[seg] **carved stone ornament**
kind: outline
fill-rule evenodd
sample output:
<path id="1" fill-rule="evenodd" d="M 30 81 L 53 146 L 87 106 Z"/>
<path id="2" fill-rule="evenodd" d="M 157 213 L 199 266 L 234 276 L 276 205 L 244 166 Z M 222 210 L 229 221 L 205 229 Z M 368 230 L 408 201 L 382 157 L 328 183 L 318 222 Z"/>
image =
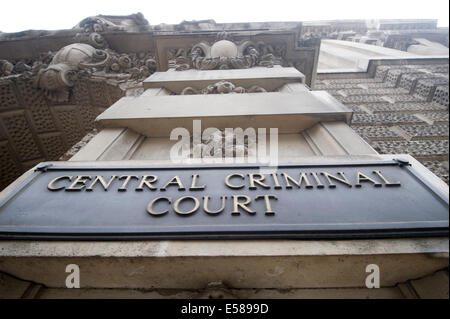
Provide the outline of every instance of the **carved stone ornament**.
<path id="1" fill-rule="evenodd" d="M 94 77 L 114 80 L 120 83 L 127 82 L 127 85 L 139 82 L 156 71 L 157 63 L 151 52 L 127 53 L 118 53 L 110 49 L 108 43 L 101 33 L 112 31 L 123 31 L 138 32 L 149 28 L 148 22 L 141 13 L 124 16 L 105 16 L 101 15 L 84 19 L 75 28 L 83 31 L 76 34 L 72 44 L 65 46 L 56 52 L 40 53 L 39 56 L 14 61 L 0 60 L 0 77 L 9 77 L 32 78 L 36 87 L 43 90 L 48 99 L 55 102 L 68 102 L 70 97 L 70 87 L 74 86 L 77 79 L 81 74 Z"/>
<path id="2" fill-rule="evenodd" d="M 67 101 L 69 96 L 68 86 L 69 87 L 73 86 L 77 75 L 77 71 L 81 68 L 101 67 L 105 64 L 108 58 L 108 54 L 104 51 L 96 49 L 88 44 L 76 43 L 64 47 L 56 53 L 48 67 L 40 70 L 35 79 L 35 83 L 36 87 L 43 89 L 49 99 L 58 102 Z"/>
<path id="3" fill-rule="evenodd" d="M 0 77 L 4 76 L 8 76 L 12 74 L 13 73 L 14 65 L 8 61 L 6 60 L 0 60 Z"/>
<path id="4" fill-rule="evenodd" d="M 226 69 L 245 69 L 257 66 L 273 67 L 276 64 L 280 64 L 284 49 L 277 47 L 276 49 L 261 42 L 256 43 L 252 41 L 247 41 L 237 44 L 227 39 L 228 35 L 224 32 L 218 35 L 219 40 L 215 42 L 211 45 L 205 42 L 201 42 L 193 46 L 188 53 L 181 49 L 177 50 L 173 50 L 169 52 L 169 58 L 175 59 L 175 63 L 172 63 L 174 68 L 179 71 L 193 68 L 201 70 Z"/>
<path id="5" fill-rule="evenodd" d="M 82 71 L 88 74 L 109 78 L 113 78 L 123 80 L 140 80 L 147 77 L 156 71 L 157 65 L 156 61 L 150 53 L 119 54 L 112 50 L 108 49 L 100 50 L 89 44 L 85 43 L 75 43 L 64 47 L 56 53 L 48 66 L 42 64 L 36 69 L 35 86 L 45 91 L 47 97 L 51 100 L 57 102 L 69 101 L 69 88 L 74 85 L 77 75 Z M 9 70 L 10 66 L 3 67 Z"/>
<path id="6" fill-rule="evenodd" d="M 268 92 L 264 88 L 255 85 L 247 89 L 240 86 L 236 87 L 233 83 L 226 81 L 221 81 L 214 84 L 210 85 L 205 88 L 201 90 L 197 90 L 191 87 L 186 87 L 181 93 L 181 95 L 207 94 L 217 94 L 238 93 L 253 93 Z"/>

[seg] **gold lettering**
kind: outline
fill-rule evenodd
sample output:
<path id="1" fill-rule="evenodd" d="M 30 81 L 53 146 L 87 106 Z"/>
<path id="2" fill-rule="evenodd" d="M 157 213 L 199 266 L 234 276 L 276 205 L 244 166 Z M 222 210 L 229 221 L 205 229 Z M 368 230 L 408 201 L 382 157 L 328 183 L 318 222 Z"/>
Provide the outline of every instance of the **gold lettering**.
<path id="1" fill-rule="evenodd" d="M 168 186 L 173 185 L 178 185 L 178 190 L 185 190 L 185 189 L 179 177 L 180 176 L 175 176 L 160 190 L 164 191 L 166 190 Z"/>
<path id="2" fill-rule="evenodd" d="M 125 178 L 125 180 L 121 186 L 118 190 L 119 191 L 125 191 L 127 190 L 127 186 L 131 179 L 134 178 L 139 179 L 139 177 L 135 175 L 123 175 L 119 177 L 119 180 Z"/>
<path id="3" fill-rule="evenodd" d="M 286 184 L 286 188 L 290 188 L 294 187 L 288 182 L 291 181 L 299 187 L 297 188 L 301 188 L 301 185 L 304 179 L 306 186 L 306 188 L 313 188 L 313 186 L 312 186 L 307 178 L 307 177 L 306 173 L 301 173 L 300 176 L 299 181 L 297 181 L 287 174 L 286 173 L 282 173 L 282 174 L 285 179 Z"/>
<path id="4" fill-rule="evenodd" d="M 314 172 L 309 173 L 313 176 L 317 185 L 317 188 L 324 188 L 324 186 L 321 182 L 321 181 L 315 172 Z"/>
<path id="5" fill-rule="evenodd" d="M 277 189 L 282 189 L 282 187 L 279 183 L 277 176 L 277 174 L 275 173 L 273 173 L 271 174 L 275 184 L 274 188 Z"/>
<path id="6" fill-rule="evenodd" d="M 278 199 L 275 195 L 262 195 L 264 196 L 259 196 L 255 197 L 255 201 L 256 200 L 263 198 L 264 198 L 266 208 L 265 213 L 267 215 L 274 215 L 275 213 L 272 209 L 270 202 L 270 198 L 271 199 L 279 200 Z"/>
<path id="7" fill-rule="evenodd" d="M 244 179 L 244 175 L 242 174 L 231 174 L 227 176 L 225 180 L 225 184 L 230 188 L 235 189 L 240 189 L 245 187 L 245 185 L 244 184 L 240 185 L 233 185 L 230 183 L 230 179 L 235 176 L 240 177 L 243 179 Z"/>
<path id="8" fill-rule="evenodd" d="M 321 172 L 321 174 L 325 176 L 329 184 L 330 189 L 331 188 L 335 188 L 337 186 L 330 180 L 333 179 L 347 185 L 347 186 L 352 187 L 352 186 L 348 181 L 343 172 L 339 172 L 337 173 L 343 177 L 341 178 L 337 177 L 326 172 Z"/>
<path id="9" fill-rule="evenodd" d="M 199 176 L 198 174 L 194 174 L 193 176 L 192 174 L 192 179 L 191 188 L 190 186 L 189 190 L 201 190 L 205 189 L 205 185 L 199 186 L 196 185 L 197 179 Z"/>
<path id="10" fill-rule="evenodd" d="M 47 187 L 51 191 L 57 191 L 65 188 L 65 186 L 55 187 L 54 186 L 55 183 L 60 180 L 66 178 L 70 180 L 68 181 L 72 181 L 73 176 L 61 176 L 56 178 L 51 181 L 50 182 Z"/>
<path id="11" fill-rule="evenodd" d="M 153 210 L 153 206 L 157 201 L 162 200 L 167 200 L 170 205 L 171 203 L 171 198 L 163 197 L 158 197 L 154 199 L 147 205 L 147 212 L 152 215 L 156 216 L 160 216 L 165 214 L 169 211 L 167 210 L 159 212 Z"/>
<path id="12" fill-rule="evenodd" d="M 393 182 L 395 183 L 390 182 L 382 175 L 380 171 L 376 170 L 372 172 L 375 173 L 385 184 L 385 186 L 390 187 L 401 186 L 401 183 L 399 182 Z"/>
<path id="13" fill-rule="evenodd" d="M 221 213 L 224 210 L 227 197 L 225 196 L 221 196 L 222 201 L 222 205 L 219 210 L 213 211 L 212 212 L 209 208 L 208 210 L 208 204 L 210 197 L 208 196 L 204 196 L 203 199 L 203 209 L 206 213 L 214 215 Z"/>
<path id="14" fill-rule="evenodd" d="M 93 186 L 99 181 L 103 187 L 106 192 L 113 181 L 117 176 L 116 175 L 112 175 L 110 180 L 107 183 L 103 178 L 103 176 L 97 176 L 88 188 L 86 188 L 86 191 L 91 191 L 93 190 Z"/>
<path id="15" fill-rule="evenodd" d="M 257 186 L 256 188 L 255 183 L 263 187 L 263 188 L 270 189 L 270 186 L 263 183 L 265 177 L 263 174 L 259 174 L 248 174 L 250 184 L 249 189 L 257 189 Z M 258 178 L 257 178 L 254 176 L 258 176 Z"/>
<path id="16" fill-rule="evenodd" d="M 380 187 L 383 185 L 379 183 L 378 183 L 374 180 L 370 178 L 366 175 L 360 172 L 358 172 L 357 175 L 357 183 L 354 185 L 357 187 L 362 187 L 361 182 L 371 182 L 373 183 L 375 187 Z"/>
<path id="17" fill-rule="evenodd" d="M 144 185 L 148 187 L 151 190 L 156 190 L 156 188 L 151 184 L 157 181 L 158 177 L 154 175 L 143 175 L 141 181 L 139 185 L 135 190 L 138 191 L 142 191 Z M 148 178 L 152 178 L 152 180 L 147 180 Z"/>
<path id="18" fill-rule="evenodd" d="M 232 215 L 240 215 L 239 208 L 240 207 L 246 211 L 251 214 L 255 214 L 256 212 L 247 207 L 246 205 L 250 204 L 251 200 L 249 196 L 243 195 L 233 195 L 233 208 Z M 239 200 L 244 198 L 244 202 L 240 202 Z"/>
<path id="19" fill-rule="evenodd" d="M 91 180 L 91 176 L 83 175 L 79 175 L 81 176 L 77 176 L 77 177 L 73 183 L 67 188 L 66 187 L 65 191 L 80 191 L 86 186 L 86 182 L 89 180 Z M 80 187 L 75 187 L 79 185 L 77 184 L 81 184 Z"/>
<path id="20" fill-rule="evenodd" d="M 199 200 L 195 197 L 191 196 L 184 196 L 175 201 L 174 206 L 174 211 L 179 214 L 182 215 L 188 215 L 195 212 L 198 208 L 199 208 L 200 204 Z M 194 201 L 194 206 L 191 210 L 187 211 L 181 211 L 179 207 L 181 202 L 186 199 L 190 199 Z"/>

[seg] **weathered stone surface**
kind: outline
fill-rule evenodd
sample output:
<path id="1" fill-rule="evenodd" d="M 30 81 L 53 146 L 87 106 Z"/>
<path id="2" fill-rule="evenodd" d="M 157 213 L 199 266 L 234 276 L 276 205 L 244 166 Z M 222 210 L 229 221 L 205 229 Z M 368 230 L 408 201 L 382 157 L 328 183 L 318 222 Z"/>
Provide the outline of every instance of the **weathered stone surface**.
<path id="1" fill-rule="evenodd" d="M 439 137 L 444 139 L 448 139 L 449 133 L 449 125 L 418 125 L 416 126 L 400 126 L 402 130 L 403 130 L 414 139 L 423 138 L 437 138 Z"/>
<path id="2" fill-rule="evenodd" d="M 423 113 L 424 116 L 434 122 L 433 124 L 448 124 L 449 120 L 449 115 L 448 111 L 446 112 L 431 112 Z"/>
<path id="3" fill-rule="evenodd" d="M 76 81 L 73 88 L 73 94 L 70 99 L 69 103 L 57 103 L 49 100 L 43 91 L 33 86 L 32 80 L 24 75 L 15 75 L 7 78 L 0 79 L 0 120 L 2 128 L 0 132 L 0 144 L 3 148 L 2 170 L 6 170 L 0 175 L 0 188 L 2 189 L 27 169 L 31 165 L 30 161 L 35 162 L 47 160 L 56 160 L 74 144 L 78 142 L 84 135 L 93 129 L 93 124 L 95 119 L 108 105 L 104 103 L 112 103 L 125 94 L 124 90 L 118 87 L 118 83 L 87 79 Z"/>
<path id="4" fill-rule="evenodd" d="M 387 126 L 383 126 L 379 125 L 381 126 L 352 126 L 352 127 L 359 135 L 368 140 L 381 139 L 386 139 L 399 138 L 400 136 L 394 131 L 390 129 L 391 128 Z"/>
<path id="5" fill-rule="evenodd" d="M 425 160 L 421 162 L 424 165 L 448 184 L 449 184 L 449 162 L 447 161 L 427 161 Z"/>
<path id="6" fill-rule="evenodd" d="M 374 95 L 356 95 L 344 97 L 336 95 L 335 97 L 340 101 L 345 104 L 348 103 L 372 103 L 377 102 L 382 103 L 387 101 L 382 97 L 384 96 Z"/>
<path id="7" fill-rule="evenodd" d="M 356 125 L 357 124 L 376 125 L 389 124 L 412 123 L 423 123 L 423 121 L 415 116 L 411 114 L 392 113 L 381 113 L 377 114 L 372 114 L 374 115 L 366 114 L 355 114 L 351 122 Z"/>
<path id="8" fill-rule="evenodd" d="M 448 85 L 446 86 L 438 86 L 435 91 L 432 101 L 446 106 L 449 107 L 449 92 L 448 94 L 449 89 Z"/>
<path id="9" fill-rule="evenodd" d="M 341 90 L 341 94 L 349 96 L 358 95 L 390 95 L 405 94 L 410 93 L 406 90 L 401 88 L 371 88 L 365 89 L 359 88 L 357 89 L 343 89 Z"/>
<path id="10" fill-rule="evenodd" d="M 409 113 L 419 111 L 437 111 L 446 110 L 447 108 L 437 103 L 415 102 L 399 102 L 397 103 L 391 103 L 385 104 L 381 103 L 373 104 L 363 104 L 364 107 L 375 113 L 384 112 L 402 112 Z"/>

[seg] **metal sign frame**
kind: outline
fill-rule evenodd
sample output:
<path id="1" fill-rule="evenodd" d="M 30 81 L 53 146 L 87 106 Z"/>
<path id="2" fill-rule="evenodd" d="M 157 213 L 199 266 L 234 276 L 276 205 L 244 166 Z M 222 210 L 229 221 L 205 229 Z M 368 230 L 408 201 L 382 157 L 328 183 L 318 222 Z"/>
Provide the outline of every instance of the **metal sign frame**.
<path id="1" fill-rule="evenodd" d="M 63 231 L 63 224 L 59 232 L 57 226 L 47 228 L 30 225 L 14 225 L 10 223 L 2 223 L 2 216 L 8 209 L 10 204 L 15 202 L 25 192 L 40 178 L 49 173 L 71 171 L 83 172 L 108 171 L 133 171 L 156 170 L 176 173 L 184 170 L 195 171 L 234 170 L 238 169 L 247 170 L 258 169 L 262 166 L 251 164 L 210 165 L 194 166 L 181 165 L 173 166 L 119 166 L 115 165 L 95 166 L 68 166 L 46 163 L 41 163 L 33 173 L 29 176 L 4 198 L 0 202 L 0 239 L 32 239 L 55 240 L 120 240 L 155 239 L 259 239 L 286 238 L 317 239 L 342 239 L 440 236 L 448 236 L 449 232 L 448 223 L 448 216 L 436 220 L 411 222 L 407 225 L 398 222 L 394 223 L 381 223 L 376 227 L 367 227 L 363 223 L 353 227 L 351 223 L 335 223 L 327 227 L 326 222 L 322 225 L 308 227 L 300 223 L 298 227 L 294 225 L 270 223 L 252 227 L 251 222 L 244 225 L 237 223 L 228 228 L 217 225 L 182 225 L 187 221 L 186 217 L 179 217 L 179 224 L 166 227 L 162 226 L 160 230 L 144 231 L 133 231 L 124 224 L 123 231 L 106 232 L 100 227 L 87 227 L 81 230 L 74 227 L 74 231 Z M 384 160 L 382 161 L 367 161 L 335 163 L 288 164 L 278 165 L 277 170 L 298 168 L 303 169 L 325 169 L 333 167 L 350 168 L 378 167 L 391 168 L 395 167 L 407 173 L 410 178 L 409 183 L 416 183 L 434 199 L 430 203 L 437 203 L 448 210 L 449 201 L 447 196 L 440 191 L 432 182 L 419 176 L 416 169 L 407 162 L 400 160 Z M 150 218 L 160 219 L 165 217 L 146 216 Z M 44 194 L 43 198 L 52 195 Z M 151 195 L 157 194 L 152 191 Z"/>

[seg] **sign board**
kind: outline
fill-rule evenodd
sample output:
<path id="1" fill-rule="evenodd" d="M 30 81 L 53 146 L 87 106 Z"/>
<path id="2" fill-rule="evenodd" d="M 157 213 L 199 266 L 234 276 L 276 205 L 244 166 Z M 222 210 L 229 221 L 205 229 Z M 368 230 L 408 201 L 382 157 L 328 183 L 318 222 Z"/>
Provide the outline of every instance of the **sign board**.
<path id="1" fill-rule="evenodd" d="M 367 238 L 429 236 L 448 236 L 448 198 L 420 177 L 410 165 L 393 161 L 299 165 L 281 165 L 270 171 L 261 171 L 259 167 L 250 165 L 162 167 L 66 166 L 42 165 L 0 202 L 0 239 L 83 239 L 87 240 L 162 239 L 277 238 Z"/>

